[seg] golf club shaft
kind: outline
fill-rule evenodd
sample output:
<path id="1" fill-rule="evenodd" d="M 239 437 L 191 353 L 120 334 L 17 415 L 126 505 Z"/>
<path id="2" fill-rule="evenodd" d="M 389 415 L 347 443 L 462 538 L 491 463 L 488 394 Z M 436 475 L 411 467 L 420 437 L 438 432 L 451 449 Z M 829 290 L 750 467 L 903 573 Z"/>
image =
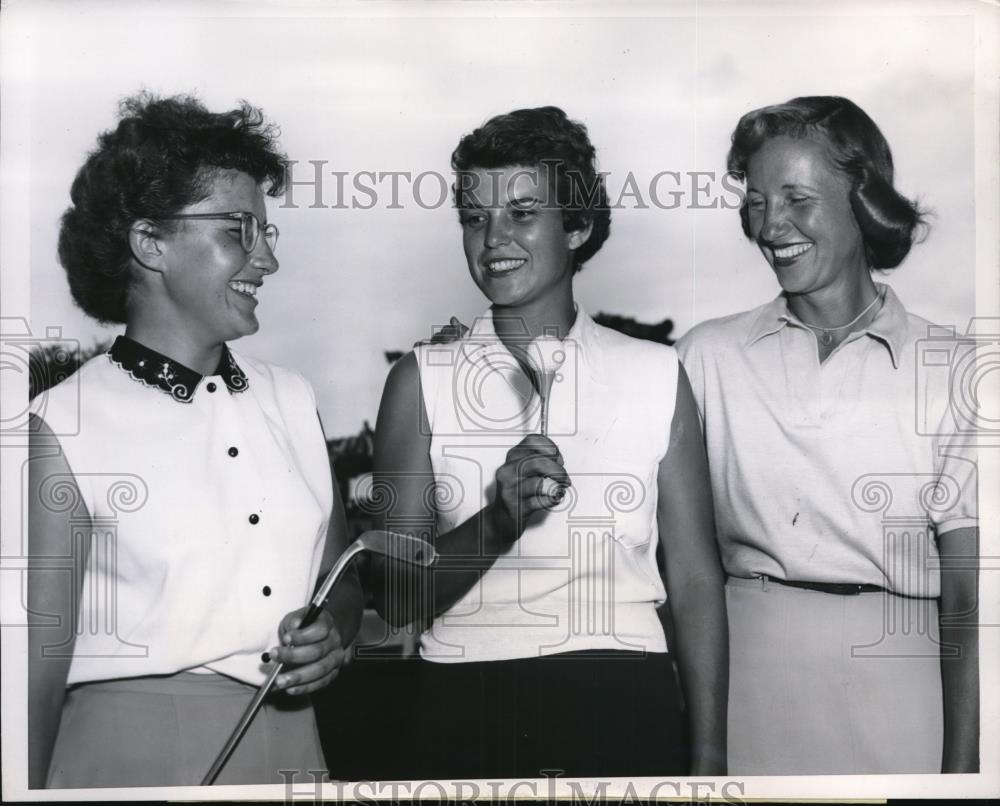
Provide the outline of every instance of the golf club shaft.
<path id="1" fill-rule="evenodd" d="M 279 662 L 274 667 L 251 701 L 224 747 L 201 782 L 202 786 L 212 785 L 246 731 L 283 668 L 284 664 Z"/>
<path id="2" fill-rule="evenodd" d="M 201 785 L 205 786 L 213 784 L 216 778 L 250 725 L 285 664 L 279 662 L 274 667 L 251 701 L 222 750 L 202 780 Z M 350 549 L 344 552 L 335 564 L 314 596 L 299 625 L 299 629 L 305 628 L 313 623 L 323 608 L 325 601 L 337 580 L 343 573 L 349 563 L 364 547 L 354 544 Z"/>

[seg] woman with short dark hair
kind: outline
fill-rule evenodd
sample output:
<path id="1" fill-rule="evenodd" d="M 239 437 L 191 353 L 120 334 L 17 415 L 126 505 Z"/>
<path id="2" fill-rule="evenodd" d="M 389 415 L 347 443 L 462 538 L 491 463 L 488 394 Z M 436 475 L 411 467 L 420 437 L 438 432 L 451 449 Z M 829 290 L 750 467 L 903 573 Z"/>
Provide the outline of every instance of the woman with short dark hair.
<path id="1" fill-rule="evenodd" d="M 77 175 L 60 233 L 59 252 L 75 300 L 92 318 L 127 326 L 107 353 L 89 360 L 75 376 L 36 399 L 31 448 L 29 609 L 43 617 L 29 629 L 29 786 L 61 788 L 198 784 L 270 668 L 280 660 L 288 669 L 217 779 L 221 783 L 283 783 L 282 770 L 325 770 L 311 705 L 304 695 L 331 682 L 360 623 L 361 599 L 357 578 L 347 580 L 312 626 L 298 628 L 318 578 L 346 545 L 346 528 L 310 386 L 300 374 L 235 353 L 226 343 L 257 331 L 256 309 L 263 284 L 277 271 L 277 226 L 268 222 L 263 196 L 282 193 L 285 163 L 272 128 L 249 103 L 226 113 L 212 113 L 193 98 L 138 96 L 123 101 L 119 126 L 103 134 Z M 45 565 L 52 556 L 72 559 L 72 575 Z"/>
<path id="2" fill-rule="evenodd" d="M 485 169 L 492 182 L 497 170 L 509 166 L 536 166 L 548 181 L 546 188 L 551 190 L 550 204 L 561 208 L 564 231 L 569 232 L 589 227 L 589 237 L 573 252 L 573 269 L 576 273 L 598 252 L 609 236 L 611 216 L 604 179 L 596 170 L 596 150 L 590 141 L 585 127 L 568 120 L 564 112 L 555 106 L 522 109 L 492 118 L 481 127 L 462 137 L 452 156 L 452 168 L 457 172 L 456 205 L 461 208 L 463 192 L 471 191 L 462 184 L 471 182 L 473 168 Z"/>
<path id="3" fill-rule="evenodd" d="M 920 342 L 931 324 L 907 311 L 889 286 L 875 282 L 871 272 L 899 266 L 923 223 L 920 210 L 893 187 L 893 161 L 887 142 L 871 118 L 847 98 L 800 97 L 743 115 L 733 135 L 728 168 L 746 175 L 746 200 L 740 212 L 745 234 L 757 245 L 782 287 L 778 298 L 753 310 L 700 324 L 682 338 L 678 347 L 702 415 L 712 481 L 719 541 L 726 573 L 730 638 L 729 771 L 742 774 L 902 773 L 971 772 L 978 767 L 978 701 L 976 468 L 974 458 L 956 436 L 947 383 L 918 364 Z M 920 405 L 942 415 L 929 437 L 914 425 Z"/>
<path id="4" fill-rule="evenodd" d="M 379 606 L 395 624 L 420 623 L 422 630 L 413 776 L 438 778 L 538 778 L 559 769 L 569 776 L 721 774 L 725 771 L 726 632 L 721 572 L 714 544 L 709 489 L 696 409 L 673 348 L 632 339 L 596 324 L 574 300 L 573 277 L 598 250 L 609 233 L 610 212 L 587 129 L 553 106 L 500 114 L 461 139 L 454 153 L 455 192 L 469 273 L 492 305 L 464 337 L 450 343 L 423 343 L 394 366 L 387 381 L 376 430 L 375 471 L 387 526 L 426 534 L 441 555 L 434 575 L 376 566 Z M 678 661 L 685 713 L 657 609 L 669 593 L 676 637 L 668 649 Z M 665 579 L 656 567 L 658 546 L 665 552 Z"/>

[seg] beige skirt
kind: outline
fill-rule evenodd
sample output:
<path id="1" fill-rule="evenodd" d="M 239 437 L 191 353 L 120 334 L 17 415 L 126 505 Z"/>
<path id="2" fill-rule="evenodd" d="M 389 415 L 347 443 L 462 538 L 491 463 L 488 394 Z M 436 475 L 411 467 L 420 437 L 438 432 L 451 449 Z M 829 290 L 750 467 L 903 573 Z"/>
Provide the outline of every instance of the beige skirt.
<path id="1" fill-rule="evenodd" d="M 730 578 L 726 588 L 730 641 L 730 680 L 728 738 L 730 775 L 940 773 L 942 757 L 943 711 L 937 600 L 899 597 L 879 591 L 846 596 L 788 587 L 769 581 Z"/>
<path id="2" fill-rule="evenodd" d="M 198 785 L 228 738 L 257 689 L 221 675 L 183 672 L 171 676 L 131 678 L 75 685 L 68 690 L 48 776 L 48 788 L 134 787 Z M 252 784 L 313 783 L 314 773 L 326 780 L 327 774 L 312 706 L 308 697 L 277 696 L 264 704 L 217 779 L 216 784 Z"/>

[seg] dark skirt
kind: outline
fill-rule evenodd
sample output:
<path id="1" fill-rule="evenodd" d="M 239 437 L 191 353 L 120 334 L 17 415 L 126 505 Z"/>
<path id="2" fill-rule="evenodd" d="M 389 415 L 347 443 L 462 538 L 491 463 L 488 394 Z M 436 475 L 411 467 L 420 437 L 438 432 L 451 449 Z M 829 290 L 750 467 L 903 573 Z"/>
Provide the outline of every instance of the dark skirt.
<path id="1" fill-rule="evenodd" d="M 436 779 L 499 778 L 543 778 L 560 770 L 565 777 L 597 777 L 678 776 L 688 774 L 688 728 L 670 655 L 635 652 L 611 652 L 598 650 L 506 661 L 455 663 L 420 662 L 415 743 L 417 764 L 414 777 Z"/>

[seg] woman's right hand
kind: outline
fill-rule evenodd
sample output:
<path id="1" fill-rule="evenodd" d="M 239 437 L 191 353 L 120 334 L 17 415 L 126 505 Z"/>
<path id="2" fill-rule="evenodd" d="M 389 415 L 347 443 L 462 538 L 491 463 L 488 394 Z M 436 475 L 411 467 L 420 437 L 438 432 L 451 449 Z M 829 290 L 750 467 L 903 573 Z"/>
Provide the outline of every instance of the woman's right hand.
<path id="1" fill-rule="evenodd" d="M 494 525 L 511 544 L 520 537 L 530 516 L 537 511 L 551 509 L 563 499 L 565 488 L 573 484 L 564 468 L 564 460 L 557 446 L 548 437 L 537 434 L 530 434 L 508 452 L 504 464 L 495 472 L 496 494 L 490 512 Z"/>
<path id="2" fill-rule="evenodd" d="M 564 486 L 570 484 L 558 447 L 548 438 L 531 434 L 510 450 L 495 476 L 495 494 L 487 504 L 448 531 L 437 531 L 435 497 L 427 494 L 429 480 L 435 479 L 431 458 L 431 431 L 424 407 L 416 354 L 408 353 L 391 368 L 381 402 L 375 434 L 374 467 L 375 482 L 392 492 L 386 498 L 392 502 L 375 516 L 376 528 L 393 528 L 413 534 L 431 536 L 438 554 L 437 570 L 447 570 L 434 576 L 425 569 L 387 561 L 378 555 L 372 555 L 369 582 L 378 612 L 395 627 L 411 623 L 428 624 L 466 595 L 520 536 L 530 514 L 557 504 Z"/>

